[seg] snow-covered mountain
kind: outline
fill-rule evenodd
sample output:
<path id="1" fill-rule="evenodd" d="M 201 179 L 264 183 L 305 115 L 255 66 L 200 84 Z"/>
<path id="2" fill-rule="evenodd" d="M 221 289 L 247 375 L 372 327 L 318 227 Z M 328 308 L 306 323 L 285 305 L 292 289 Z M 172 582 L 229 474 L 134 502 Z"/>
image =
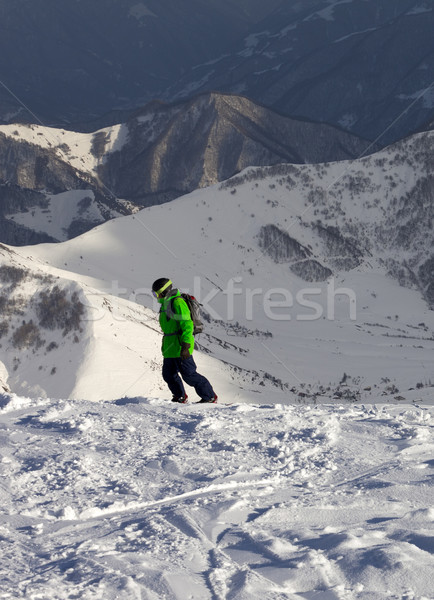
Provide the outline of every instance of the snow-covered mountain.
<path id="1" fill-rule="evenodd" d="M 375 148 L 367 142 L 332 127 L 294 120 L 281 116 L 240 97 L 206 94 L 190 101 L 173 105 L 151 103 L 126 122 L 88 134 L 34 125 L 16 125 L 0 126 L 0 241 L 14 245 L 65 240 L 80 234 L 100 223 L 123 214 L 129 214 L 142 207 L 170 200 L 182 194 L 226 179 L 248 166 L 270 165 L 283 162 L 320 162 L 356 157 Z"/>
<path id="2" fill-rule="evenodd" d="M 371 156 L 355 161 L 315 165 L 280 165 L 264 168 L 251 168 L 224 183 L 199 190 L 167 204 L 147 208 L 134 215 L 110 221 L 66 243 L 15 249 L 22 256 L 31 256 L 53 267 L 69 271 L 71 277 L 103 291 L 156 309 L 149 291 L 153 280 L 160 276 L 172 277 L 176 286 L 192 291 L 201 300 L 208 320 L 205 334 L 198 341 L 201 350 L 221 362 L 210 370 L 217 382 L 229 372 L 234 377 L 235 397 L 259 398 L 263 394 L 284 401 L 304 395 L 341 394 L 344 383 L 351 398 L 370 397 L 372 390 L 408 398 L 432 382 L 432 352 L 434 345 L 434 314 L 428 307 L 432 300 L 432 231 L 433 191 L 430 170 L 434 139 L 433 133 L 419 134 Z"/>
<path id="3" fill-rule="evenodd" d="M 434 51 L 432 37 L 434 13 L 431 0 L 305 0 L 301 2 L 245 0 L 159 0 L 127 0 L 120 3 L 115 0 L 5 0 L 0 7 L 0 21 L 4 24 L 0 44 L 2 83 L 0 87 L 0 120 L 11 122 L 18 119 L 44 122 L 89 132 L 123 120 L 130 111 L 154 99 L 164 99 L 170 102 L 206 91 L 230 92 L 244 95 L 288 116 L 326 122 L 372 140 L 380 136 L 383 145 L 414 132 L 434 116 Z"/>
<path id="4" fill-rule="evenodd" d="M 434 137 L 429 73 L 433 71 L 432 4 L 421 0 L 74 0 L 6 0 L 0 4 L 0 118 L 26 117 L 22 97 L 44 118 L 89 119 L 80 132 L 34 125 L 0 125 L 0 239 L 17 245 L 0 245 L 0 598 L 23 600 L 162 600 L 433 600 L 434 340 Z M 162 378 L 158 305 L 149 291 L 154 278 L 166 276 L 201 300 L 205 331 L 196 339 L 195 360 L 220 396 L 218 404 L 194 406 L 195 393 L 189 388 L 189 405 L 173 405 Z M 376 146 L 326 125 L 294 121 L 243 97 L 212 92 L 173 104 L 155 102 L 133 113 L 129 110 L 156 90 L 181 98 L 215 85 L 241 90 L 285 110 L 310 114 L 373 137 L 386 129 L 385 141 L 417 129 L 419 133 L 372 154 Z"/>
<path id="5" fill-rule="evenodd" d="M 267 166 L 282 163 L 314 163 L 355 158 L 367 153 L 371 153 L 377 148 L 366 141 L 329 126 L 290 119 L 254 103 L 243 97 L 211 93 L 198 96 L 189 101 L 177 104 L 152 103 L 136 113 L 126 124 L 130 135 L 118 151 L 111 152 L 98 168 L 99 177 L 118 196 L 138 205 L 145 206 L 172 199 L 187 192 L 223 181 L 249 166 Z"/>
<path id="6" fill-rule="evenodd" d="M 15 245 L 63 240 L 83 232 L 108 219 L 131 212 L 129 206 L 117 198 L 99 183 L 95 169 L 100 159 L 98 148 L 99 135 L 105 136 L 106 152 L 110 152 L 110 141 L 115 148 L 122 128 L 117 126 L 93 135 L 72 133 L 64 130 L 58 130 L 35 125 L 15 125 L 11 126 L 0 126 L 0 221 L 1 241 Z"/>

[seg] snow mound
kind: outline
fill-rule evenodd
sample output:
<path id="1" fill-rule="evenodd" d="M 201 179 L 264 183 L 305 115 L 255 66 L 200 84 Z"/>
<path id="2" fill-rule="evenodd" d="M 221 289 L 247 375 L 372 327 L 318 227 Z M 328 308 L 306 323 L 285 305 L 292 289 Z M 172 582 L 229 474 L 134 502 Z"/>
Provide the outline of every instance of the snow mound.
<path id="1" fill-rule="evenodd" d="M 161 385 L 160 366 L 154 361 L 159 355 L 160 336 L 153 312 L 129 301 L 111 297 L 86 285 L 65 277 L 62 271 L 48 267 L 39 262 L 23 259 L 6 246 L 0 246 L 1 265 L 0 270 L 1 311 L 0 324 L 0 379 L 3 390 L 36 397 L 63 397 L 95 400 L 115 398 L 122 394 L 141 392 L 144 378 L 151 387 L 150 392 L 157 392 Z"/>

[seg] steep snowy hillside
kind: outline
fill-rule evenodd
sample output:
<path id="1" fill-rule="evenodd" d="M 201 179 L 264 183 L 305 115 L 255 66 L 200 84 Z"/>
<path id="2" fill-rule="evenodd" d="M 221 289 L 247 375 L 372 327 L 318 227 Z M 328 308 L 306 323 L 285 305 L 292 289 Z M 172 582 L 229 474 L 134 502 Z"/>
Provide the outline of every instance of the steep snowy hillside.
<path id="1" fill-rule="evenodd" d="M 394 397 L 414 398 L 412 389 L 432 384 L 432 352 L 434 348 L 434 313 L 429 308 L 432 286 L 431 264 L 433 195 L 430 172 L 434 134 L 421 134 L 372 156 L 357 161 L 316 165 L 281 165 L 265 169 L 250 169 L 221 185 L 197 191 L 165 205 L 146 209 L 135 215 L 111 221 L 68 243 L 19 249 L 20 253 L 33 255 L 50 264 L 70 271 L 70 275 L 116 295 L 153 307 L 150 292 L 151 281 L 160 276 L 170 276 L 176 285 L 199 296 L 209 320 L 205 334 L 197 341 L 204 350 L 228 365 L 244 381 L 243 388 L 253 399 L 264 393 L 280 401 L 311 395 L 368 397 L 377 389 Z"/>
<path id="2" fill-rule="evenodd" d="M 45 267 L 34 260 L 25 260 L 9 248 L 0 245 L 0 384 L 3 389 L 34 396 L 98 400 L 122 397 L 125 393 L 136 394 L 151 390 L 153 394 L 161 394 L 165 387 L 161 379 L 160 335 L 155 313 L 136 304 L 101 293 L 86 285 L 64 277 L 62 271 Z M 230 375 L 221 373 L 221 388 L 231 387 Z M 204 368 L 212 371 L 214 360 L 203 356 Z"/>
<path id="3" fill-rule="evenodd" d="M 0 388 L 1 392 L 9 393 L 10 392 L 10 388 L 6 382 L 7 382 L 8 374 L 6 369 L 3 363 L 1 361 L 0 363 Z"/>

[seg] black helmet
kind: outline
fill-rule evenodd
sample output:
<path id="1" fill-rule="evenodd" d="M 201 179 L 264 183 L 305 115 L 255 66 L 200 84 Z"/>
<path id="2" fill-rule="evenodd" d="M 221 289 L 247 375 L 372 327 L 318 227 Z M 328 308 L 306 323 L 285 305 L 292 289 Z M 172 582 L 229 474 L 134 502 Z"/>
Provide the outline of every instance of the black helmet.
<path id="1" fill-rule="evenodd" d="M 167 278 L 160 278 L 153 282 L 152 289 L 153 294 L 157 297 L 164 297 L 172 288 L 172 281 Z"/>

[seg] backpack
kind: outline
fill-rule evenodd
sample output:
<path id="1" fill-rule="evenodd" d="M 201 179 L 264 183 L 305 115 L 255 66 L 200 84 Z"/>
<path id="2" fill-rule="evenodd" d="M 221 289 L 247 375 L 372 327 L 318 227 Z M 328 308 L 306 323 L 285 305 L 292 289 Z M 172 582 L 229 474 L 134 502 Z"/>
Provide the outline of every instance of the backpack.
<path id="1" fill-rule="evenodd" d="M 202 321 L 200 317 L 200 304 L 197 299 L 193 296 L 189 294 L 185 293 L 181 293 L 178 297 L 183 299 L 186 303 L 190 311 L 191 318 L 193 322 L 193 335 L 200 334 L 203 330 L 204 326 Z M 171 309 L 173 314 L 173 303 L 176 297 L 171 300 Z"/>

